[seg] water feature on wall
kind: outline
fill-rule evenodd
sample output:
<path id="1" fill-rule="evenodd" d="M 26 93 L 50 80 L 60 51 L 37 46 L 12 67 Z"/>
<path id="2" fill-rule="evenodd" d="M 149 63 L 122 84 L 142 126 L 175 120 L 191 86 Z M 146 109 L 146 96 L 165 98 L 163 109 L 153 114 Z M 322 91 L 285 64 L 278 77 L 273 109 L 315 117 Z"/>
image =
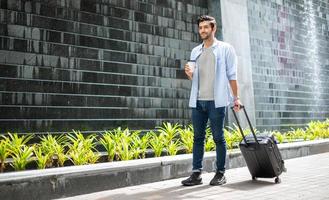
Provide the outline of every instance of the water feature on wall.
<path id="1" fill-rule="evenodd" d="M 313 93 L 314 104 L 317 105 L 316 107 L 312 106 L 311 112 L 312 110 L 311 116 L 314 116 L 314 113 L 320 113 L 322 112 L 320 104 L 322 103 L 321 98 L 322 88 L 320 76 L 321 76 L 321 65 L 319 51 L 319 40 L 318 36 L 319 34 L 317 30 L 318 28 L 316 21 L 316 15 L 315 10 L 316 6 L 311 0 L 304 1 L 304 5 L 303 20 L 303 25 L 306 31 L 306 34 L 302 36 L 303 39 L 309 47 L 309 49 L 306 54 L 308 58 L 307 66 L 314 72 L 309 79 L 313 81 L 313 89 L 312 93 Z"/>
<path id="2" fill-rule="evenodd" d="M 250 0 L 248 3 L 249 23 L 254 92 L 255 96 L 256 116 L 256 126 L 260 129 L 288 129 L 291 127 L 304 127 L 306 123 L 312 120 L 322 120 L 329 117 L 329 84 L 328 80 L 329 70 L 329 36 L 328 32 L 329 16 L 329 2 L 312 0 L 294 1 L 277 0 L 265 1 Z"/>

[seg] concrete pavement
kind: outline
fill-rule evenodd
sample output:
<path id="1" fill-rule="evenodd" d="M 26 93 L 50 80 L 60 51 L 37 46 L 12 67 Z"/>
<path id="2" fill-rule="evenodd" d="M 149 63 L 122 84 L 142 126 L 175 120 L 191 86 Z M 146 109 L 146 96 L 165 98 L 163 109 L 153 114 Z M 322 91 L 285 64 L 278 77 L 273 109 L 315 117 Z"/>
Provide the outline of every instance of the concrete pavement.
<path id="1" fill-rule="evenodd" d="M 253 200 L 283 200 L 293 200 L 297 199 L 304 200 L 329 200 L 329 153 L 323 153 L 309 156 L 286 160 L 287 173 L 284 173 L 280 176 L 282 181 L 280 184 L 275 184 L 274 179 L 259 179 L 256 181 L 252 181 L 248 169 L 245 167 L 227 170 L 226 175 L 228 183 L 222 186 L 210 186 L 209 183 L 215 173 L 207 173 L 203 174 L 203 185 L 191 187 L 183 187 L 180 183 L 184 178 L 175 179 L 146 184 L 99 192 L 62 199 L 60 200 L 109 200 L 115 199 L 126 200 L 136 199 L 145 200 L 159 200 L 168 199 L 173 200 L 177 199 L 184 200 L 204 199 L 208 200 L 212 199 L 231 200 L 237 199 L 242 200 L 252 199 Z"/>

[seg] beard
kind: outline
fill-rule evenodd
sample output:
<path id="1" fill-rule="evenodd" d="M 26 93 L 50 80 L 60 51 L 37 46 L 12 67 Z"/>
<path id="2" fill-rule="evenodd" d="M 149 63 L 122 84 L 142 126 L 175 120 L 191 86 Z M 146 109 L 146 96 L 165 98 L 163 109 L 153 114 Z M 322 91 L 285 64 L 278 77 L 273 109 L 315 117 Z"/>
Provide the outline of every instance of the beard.
<path id="1" fill-rule="evenodd" d="M 202 33 L 201 35 L 200 33 L 200 37 L 202 40 L 206 40 L 210 38 L 211 37 L 211 33 L 206 34 L 208 33 Z"/>

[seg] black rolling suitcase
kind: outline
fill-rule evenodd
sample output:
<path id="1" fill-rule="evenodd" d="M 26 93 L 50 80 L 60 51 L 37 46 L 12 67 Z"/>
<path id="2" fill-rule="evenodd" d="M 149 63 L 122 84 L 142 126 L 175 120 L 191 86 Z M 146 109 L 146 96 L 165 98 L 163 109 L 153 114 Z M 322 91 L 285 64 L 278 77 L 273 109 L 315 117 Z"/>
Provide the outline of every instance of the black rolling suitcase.
<path id="1" fill-rule="evenodd" d="M 256 180 L 256 178 L 272 178 L 276 177 L 275 179 L 275 183 L 281 183 L 279 176 L 283 171 L 286 171 L 282 158 L 275 139 L 273 135 L 264 134 L 256 135 L 250 121 L 244 106 L 241 106 L 247 119 L 249 125 L 251 130 L 252 134 L 245 136 L 242 129 L 236 114 L 232 106 L 232 110 L 238 126 L 243 138 L 239 145 L 240 149 L 245 160 L 248 168 L 251 174 L 253 180 Z"/>

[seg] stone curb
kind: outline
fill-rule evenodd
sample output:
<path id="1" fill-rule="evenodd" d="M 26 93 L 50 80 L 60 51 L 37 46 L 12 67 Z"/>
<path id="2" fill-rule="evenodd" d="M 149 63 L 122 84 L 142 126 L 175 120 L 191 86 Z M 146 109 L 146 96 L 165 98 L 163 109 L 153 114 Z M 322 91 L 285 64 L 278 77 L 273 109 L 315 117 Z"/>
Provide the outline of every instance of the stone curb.
<path id="1" fill-rule="evenodd" d="M 192 164 L 192 154 L 186 154 L 184 155 L 170 156 L 137 160 L 94 164 L 95 165 L 73 166 L 40 170 L 31 170 L 20 172 L 13 172 L 0 174 L 0 199 L 8 199 L 12 200 L 25 199 L 49 199 L 65 197 L 101 191 L 123 187 L 153 182 L 187 176 L 191 172 Z M 279 144 L 280 151 L 282 155 L 283 159 L 288 159 L 322 153 L 329 152 L 329 138 L 324 140 Z M 245 162 L 239 150 L 228 151 L 227 162 L 227 169 L 241 167 L 245 166 Z M 204 170 L 208 172 L 214 171 L 215 167 L 215 152 L 206 152 L 204 158 Z"/>

